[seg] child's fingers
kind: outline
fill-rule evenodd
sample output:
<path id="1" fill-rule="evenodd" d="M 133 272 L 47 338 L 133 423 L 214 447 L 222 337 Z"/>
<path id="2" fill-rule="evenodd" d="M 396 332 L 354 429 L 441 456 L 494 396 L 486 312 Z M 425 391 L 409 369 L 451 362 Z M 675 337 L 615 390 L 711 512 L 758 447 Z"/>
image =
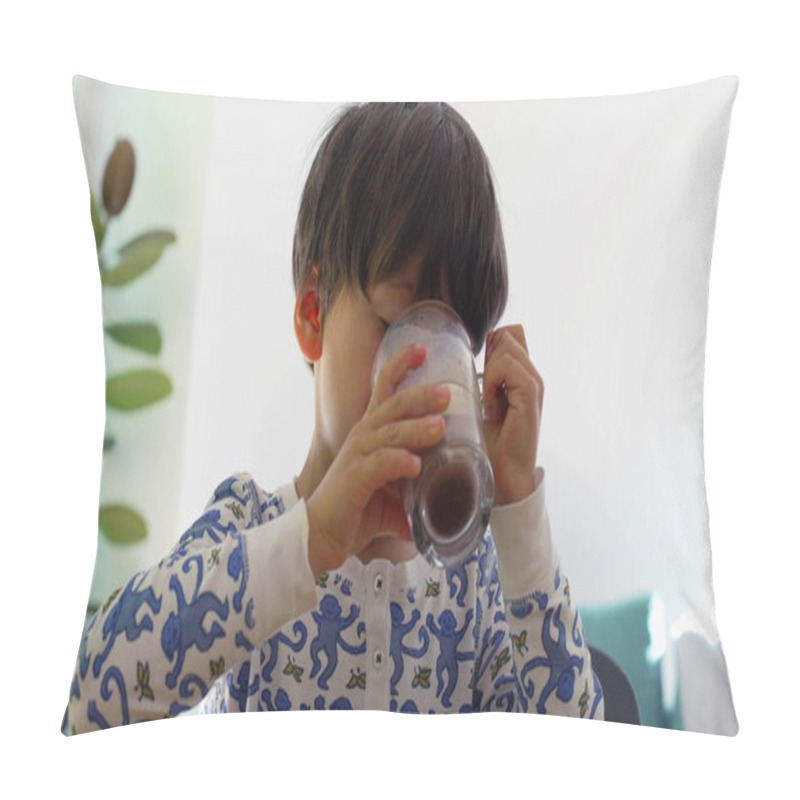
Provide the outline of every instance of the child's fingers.
<path id="1" fill-rule="evenodd" d="M 491 400 L 509 396 L 520 388 L 526 389 L 536 383 L 532 374 L 519 359 L 509 352 L 495 354 L 484 375 L 484 400 Z"/>
<path id="2" fill-rule="evenodd" d="M 392 421 L 378 428 L 367 435 L 363 441 L 364 456 L 384 447 L 401 448 L 414 451 L 435 445 L 442 437 L 445 427 L 444 417 L 437 415 L 420 418 Z"/>
<path id="3" fill-rule="evenodd" d="M 379 406 L 395 392 L 398 386 L 405 378 L 409 370 L 419 367 L 425 359 L 426 351 L 424 346 L 416 345 L 409 345 L 396 353 L 382 368 L 377 377 L 368 408 L 368 412 L 373 410 Z"/>
<path id="4" fill-rule="evenodd" d="M 385 447 L 375 451 L 361 461 L 361 467 L 360 471 L 363 489 L 369 499 L 376 491 L 388 483 L 402 478 L 413 479 L 419 474 L 421 467 L 421 461 L 420 457 L 402 448 Z"/>
<path id="5" fill-rule="evenodd" d="M 496 329 L 490 332 L 487 338 L 487 346 L 492 347 L 496 346 L 501 340 L 507 337 L 512 339 L 518 343 L 527 354 L 528 350 L 523 325 L 515 324 L 517 325 L 506 326 Z"/>
<path id="6" fill-rule="evenodd" d="M 504 418 L 506 409 L 510 406 L 520 410 L 533 404 L 533 399 L 539 393 L 535 379 L 518 359 L 508 352 L 494 356 L 484 376 L 484 422 L 498 422 Z"/>
<path id="7" fill-rule="evenodd" d="M 529 404 L 538 407 L 540 415 L 543 406 L 544 382 L 528 356 L 523 327 L 518 325 L 493 331 L 487 339 L 484 374 L 483 411 L 484 422 L 495 423 L 503 420 L 509 405 L 521 409 Z"/>
<path id="8" fill-rule="evenodd" d="M 377 429 L 393 421 L 442 412 L 446 409 L 450 401 L 450 390 L 445 386 L 441 388 L 434 384 L 423 384 L 404 389 L 392 395 L 376 409 L 370 416 L 369 421 L 372 428 Z"/>
<path id="9" fill-rule="evenodd" d="M 506 326 L 501 329 L 501 332 L 512 339 L 520 345 L 527 355 L 528 350 L 523 326 L 519 324 L 514 325 Z"/>
<path id="10" fill-rule="evenodd" d="M 537 381 L 541 383 L 541 378 L 529 357 L 522 327 L 518 325 L 507 328 L 502 328 L 491 333 L 487 346 L 485 356 L 485 369 L 491 361 L 506 352 L 511 353 Z"/>

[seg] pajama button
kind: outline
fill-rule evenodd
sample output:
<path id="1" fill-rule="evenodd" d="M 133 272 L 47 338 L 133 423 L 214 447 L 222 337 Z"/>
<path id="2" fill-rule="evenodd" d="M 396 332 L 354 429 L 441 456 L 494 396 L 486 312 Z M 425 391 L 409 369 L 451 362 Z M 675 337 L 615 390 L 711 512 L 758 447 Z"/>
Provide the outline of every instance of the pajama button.
<path id="1" fill-rule="evenodd" d="M 383 590 L 385 585 L 383 576 L 379 574 L 375 577 L 374 582 L 374 589 L 376 593 L 381 593 Z"/>
<path id="2" fill-rule="evenodd" d="M 384 653 L 380 650 L 376 650 L 373 655 L 373 660 L 374 666 L 378 669 L 382 668 L 384 661 Z"/>

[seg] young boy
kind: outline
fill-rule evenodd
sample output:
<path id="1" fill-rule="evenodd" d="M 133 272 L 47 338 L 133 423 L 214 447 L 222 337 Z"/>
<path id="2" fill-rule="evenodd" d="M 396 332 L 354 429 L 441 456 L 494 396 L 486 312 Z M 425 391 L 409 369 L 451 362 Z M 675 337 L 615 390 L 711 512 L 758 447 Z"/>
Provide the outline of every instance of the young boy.
<path id="1" fill-rule="evenodd" d="M 503 313 L 507 296 L 506 255 L 488 161 L 471 128 L 446 104 L 380 104 L 348 106 L 333 121 L 311 167 L 300 205 L 293 251 L 296 338 L 313 374 L 316 408 L 312 444 L 299 477 L 268 493 L 246 473 L 236 473 L 218 486 L 204 513 L 157 566 L 138 574 L 107 600 L 89 624 L 81 642 L 64 728 L 69 733 L 173 715 L 201 704 L 202 711 L 364 708 L 423 713 L 508 710 L 603 718 L 603 700 L 566 578 L 560 574 L 546 512 L 544 471 L 536 462 L 544 383 L 530 360 L 521 325 L 492 329 Z M 372 389 L 371 372 L 376 351 L 390 322 L 412 303 L 431 296 L 450 304 L 466 323 L 477 355 L 486 340 L 484 375 L 484 429 L 495 482 L 495 502 L 487 534 L 465 565 L 451 570 L 431 568 L 417 551 L 393 482 L 416 476 L 421 466 L 416 451 L 441 439 L 449 393 L 433 384 L 397 390 L 406 374 L 424 362 L 425 348 L 409 346 L 385 365 Z"/>

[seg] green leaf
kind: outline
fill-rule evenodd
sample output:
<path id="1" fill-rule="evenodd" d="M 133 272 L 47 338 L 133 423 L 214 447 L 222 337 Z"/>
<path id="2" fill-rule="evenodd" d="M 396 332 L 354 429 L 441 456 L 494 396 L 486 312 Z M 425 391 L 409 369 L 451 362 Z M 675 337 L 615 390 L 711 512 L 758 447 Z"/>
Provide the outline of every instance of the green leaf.
<path id="1" fill-rule="evenodd" d="M 106 232 L 106 226 L 103 221 L 101 211 L 92 192 L 90 190 L 90 210 L 91 220 L 95 238 L 96 248 L 99 252 Z"/>
<path id="2" fill-rule="evenodd" d="M 173 232 L 165 230 L 157 230 L 142 235 L 132 240 L 119 250 L 120 262 L 113 268 L 101 273 L 102 286 L 120 286 L 131 282 L 154 266 L 160 258 L 166 246 L 175 242 L 176 238 Z"/>
<path id="3" fill-rule="evenodd" d="M 104 327 L 105 332 L 120 344 L 148 353 L 156 355 L 160 352 L 162 341 L 159 329 L 154 323 L 128 323 Z"/>
<path id="4" fill-rule="evenodd" d="M 110 436 L 105 436 L 103 442 L 103 453 L 104 453 L 111 449 L 115 443 L 115 439 Z"/>
<path id="5" fill-rule="evenodd" d="M 125 411 L 136 410 L 154 404 L 170 394 L 172 390 L 172 385 L 168 376 L 159 370 L 149 369 L 143 369 L 127 372 L 109 379 L 106 383 L 106 405 L 118 410 Z"/>
<path id="6" fill-rule="evenodd" d="M 136 161 L 134 149 L 130 141 L 126 139 L 118 139 L 108 159 L 104 174 L 102 190 L 102 199 L 105 210 L 112 217 L 118 215 L 126 205 L 132 189 L 136 168 Z"/>
<path id="7" fill-rule="evenodd" d="M 102 506 L 99 511 L 99 528 L 101 533 L 110 540 L 122 544 L 128 544 L 143 540 L 147 537 L 147 526 L 142 516 L 136 511 L 128 506 L 117 504 Z"/>

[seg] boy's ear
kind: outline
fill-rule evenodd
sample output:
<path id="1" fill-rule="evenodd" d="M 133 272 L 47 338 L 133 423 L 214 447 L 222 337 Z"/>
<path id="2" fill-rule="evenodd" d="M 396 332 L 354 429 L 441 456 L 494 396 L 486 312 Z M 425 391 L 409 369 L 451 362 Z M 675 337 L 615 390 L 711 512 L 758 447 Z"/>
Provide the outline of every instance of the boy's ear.
<path id="1" fill-rule="evenodd" d="M 314 363 L 321 357 L 322 347 L 321 325 L 319 318 L 319 302 L 317 290 L 317 267 L 315 266 L 309 276 L 302 290 L 297 296 L 294 317 L 295 334 L 302 353 L 307 361 Z"/>

